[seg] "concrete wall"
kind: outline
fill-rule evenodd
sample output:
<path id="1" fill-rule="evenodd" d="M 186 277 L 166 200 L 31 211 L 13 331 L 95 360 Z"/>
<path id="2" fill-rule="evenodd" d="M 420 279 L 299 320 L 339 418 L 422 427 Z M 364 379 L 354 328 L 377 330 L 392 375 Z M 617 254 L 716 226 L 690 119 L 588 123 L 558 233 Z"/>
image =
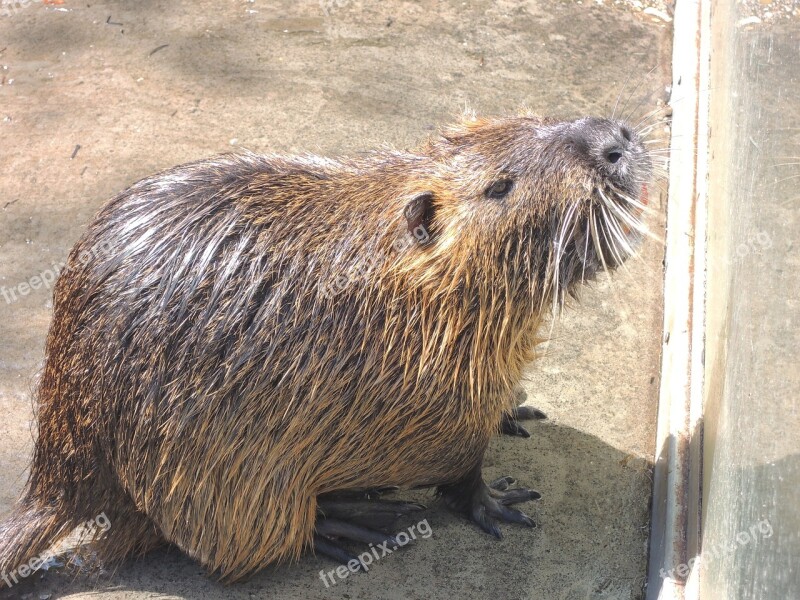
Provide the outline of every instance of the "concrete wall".
<path id="1" fill-rule="evenodd" d="M 800 221 L 800 22 L 746 25 L 731 1 L 721 0 L 713 4 L 712 84 L 706 357 L 704 504 L 704 530 L 702 542 L 701 598 L 706 599 L 780 599 L 800 597 L 800 322 L 800 248 L 798 244 Z"/>

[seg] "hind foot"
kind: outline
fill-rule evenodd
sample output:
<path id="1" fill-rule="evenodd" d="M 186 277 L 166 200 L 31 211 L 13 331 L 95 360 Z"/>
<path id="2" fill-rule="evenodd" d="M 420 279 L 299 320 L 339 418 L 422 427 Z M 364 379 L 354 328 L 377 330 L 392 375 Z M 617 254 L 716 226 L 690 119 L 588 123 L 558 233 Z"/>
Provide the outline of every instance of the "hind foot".
<path id="1" fill-rule="evenodd" d="M 369 555 L 371 563 L 372 554 L 367 552 L 359 556 L 350 553 L 342 542 L 356 542 L 373 546 L 384 555 L 404 545 L 394 536 L 381 531 L 391 526 L 399 518 L 426 508 L 420 504 L 399 501 L 369 500 L 393 488 L 381 488 L 364 492 L 342 492 L 319 496 L 318 501 L 318 510 L 313 541 L 313 546 L 315 553 L 324 555 L 354 570 L 368 570 L 368 564 L 360 556 Z"/>
<path id="2" fill-rule="evenodd" d="M 542 420 L 547 418 L 545 413 L 535 408 L 527 406 L 520 406 L 527 398 L 527 394 L 522 387 L 516 387 L 514 391 L 515 401 L 516 407 L 504 414 L 501 420 L 500 429 L 501 433 L 508 435 L 517 436 L 525 438 L 530 438 L 530 433 L 518 422 L 526 420 Z"/>
<path id="3" fill-rule="evenodd" d="M 529 527 L 535 527 L 533 520 L 521 511 L 510 507 L 511 505 L 541 498 L 541 494 L 531 489 L 509 487 L 516 482 L 513 478 L 503 477 L 487 485 L 482 478 L 480 465 L 459 482 L 439 486 L 437 492 L 451 509 L 464 514 L 484 530 L 497 538 L 502 540 L 502 534 L 498 525 L 498 521 L 523 524 Z"/>

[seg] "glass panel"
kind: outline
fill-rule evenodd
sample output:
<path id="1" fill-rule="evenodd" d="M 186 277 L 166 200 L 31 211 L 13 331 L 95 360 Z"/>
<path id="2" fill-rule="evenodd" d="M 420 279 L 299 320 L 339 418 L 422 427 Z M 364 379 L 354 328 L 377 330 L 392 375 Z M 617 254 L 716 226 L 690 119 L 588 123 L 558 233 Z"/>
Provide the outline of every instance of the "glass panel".
<path id="1" fill-rule="evenodd" d="M 800 22 L 774 19 L 779 2 L 771 13 L 761 6 L 762 22 L 728 0 L 714 3 L 712 69 L 708 320 L 706 366 L 707 382 L 705 453 L 705 521 L 700 592 L 703 598 L 800 598 L 800 501 L 800 429 L 798 349 L 800 342 L 800 256 L 797 239 L 800 204 L 800 80 Z"/>

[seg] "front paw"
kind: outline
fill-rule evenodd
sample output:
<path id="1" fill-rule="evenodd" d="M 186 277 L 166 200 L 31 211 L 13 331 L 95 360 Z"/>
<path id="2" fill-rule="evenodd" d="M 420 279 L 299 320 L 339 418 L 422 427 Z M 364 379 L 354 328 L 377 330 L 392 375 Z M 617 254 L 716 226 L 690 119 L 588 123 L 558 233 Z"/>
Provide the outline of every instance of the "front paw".
<path id="1" fill-rule="evenodd" d="M 438 492 L 450 508 L 465 515 L 485 531 L 499 539 L 503 537 L 497 522 L 519 523 L 531 527 L 535 527 L 534 521 L 523 512 L 511 507 L 511 505 L 541 498 L 541 494 L 537 491 L 525 488 L 511 488 L 515 481 L 509 477 L 503 477 L 487 485 L 480 476 L 480 470 L 477 475 L 472 474 L 460 482 L 439 487 Z"/>
<path id="2" fill-rule="evenodd" d="M 542 420 L 548 418 L 543 412 L 535 408 L 527 406 L 518 406 L 502 416 L 500 428 L 502 434 L 528 438 L 531 434 L 518 422 L 522 420 Z"/>

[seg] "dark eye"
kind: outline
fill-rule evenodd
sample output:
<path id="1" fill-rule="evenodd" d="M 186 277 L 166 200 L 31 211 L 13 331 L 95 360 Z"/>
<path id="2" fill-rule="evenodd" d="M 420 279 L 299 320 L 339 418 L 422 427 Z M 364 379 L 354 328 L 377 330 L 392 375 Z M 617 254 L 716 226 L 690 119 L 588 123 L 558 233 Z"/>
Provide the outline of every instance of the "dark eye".
<path id="1" fill-rule="evenodd" d="M 506 196 L 510 192 L 513 187 L 513 181 L 508 179 L 503 179 L 495 182 L 488 188 L 485 193 L 488 198 L 495 199 L 500 199 Z"/>

